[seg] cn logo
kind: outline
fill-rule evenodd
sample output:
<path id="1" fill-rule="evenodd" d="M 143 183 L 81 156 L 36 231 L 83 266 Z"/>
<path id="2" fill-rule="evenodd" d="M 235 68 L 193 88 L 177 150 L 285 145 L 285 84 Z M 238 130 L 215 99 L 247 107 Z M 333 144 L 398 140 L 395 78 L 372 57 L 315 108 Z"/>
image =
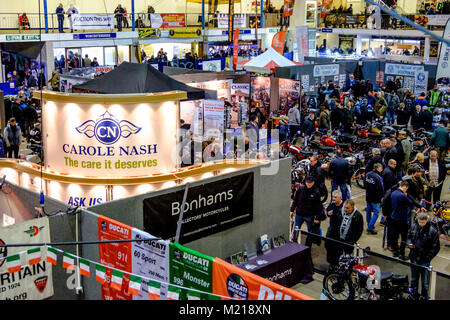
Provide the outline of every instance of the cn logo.
<path id="1" fill-rule="evenodd" d="M 95 137 L 99 142 L 106 145 L 110 145 L 116 143 L 121 137 L 126 138 L 133 134 L 137 134 L 141 129 L 130 122 L 126 120 L 118 120 L 108 112 L 106 111 L 100 118 L 95 121 L 93 120 L 89 120 L 85 122 L 78 127 L 76 127 L 77 132 L 84 134 L 89 138 Z"/>

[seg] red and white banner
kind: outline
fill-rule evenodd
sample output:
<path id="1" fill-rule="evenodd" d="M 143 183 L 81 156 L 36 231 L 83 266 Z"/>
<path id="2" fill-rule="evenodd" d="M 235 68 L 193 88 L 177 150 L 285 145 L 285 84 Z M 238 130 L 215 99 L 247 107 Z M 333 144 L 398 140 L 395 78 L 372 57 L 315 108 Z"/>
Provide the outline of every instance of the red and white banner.
<path id="1" fill-rule="evenodd" d="M 239 28 L 238 28 L 234 30 L 233 45 L 233 69 L 236 70 L 236 66 L 238 61 L 239 45 Z"/>
<path id="2" fill-rule="evenodd" d="M 175 13 L 167 13 L 165 14 L 150 14 L 151 22 L 151 27 L 154 28 L 167 28 L 184 27 L 186 26 L 185 21 L 185 14 Z"/>

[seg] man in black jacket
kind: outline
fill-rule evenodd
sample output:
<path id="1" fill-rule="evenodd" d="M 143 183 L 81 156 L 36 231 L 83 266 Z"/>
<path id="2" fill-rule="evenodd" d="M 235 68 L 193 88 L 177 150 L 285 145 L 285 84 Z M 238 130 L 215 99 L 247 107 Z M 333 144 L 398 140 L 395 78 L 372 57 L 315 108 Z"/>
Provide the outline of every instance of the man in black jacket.
<path id="1" fill-rule="evenodd" d="M 343 252 L 349 254 L 353 252 L 353 245 L 358 241 L 362 234 L 364 223 L 362 215 L 356 208 L 353 200 L 349 199 L 344 202 L 343 210 L 333 213 L 334 219 L 328 230 L 327 237 L 338 241 L 340 242 L 330 241 L 326 241 L 327 257 L 327 261 L 332 265 L 337 265 L 340 257 Z"/>
<path id="2" fill-rule="evenodd" d="M 433 129 L 432 125 L 433 121 L 433 115 L 431 111 L 430 112 L 430 108 L 425 106 L 420 114 L 420 115 L 422 122 L 422 127 L 427 131 L 432 131 Z"/>
<path id="3" fill-rule="evenodd" d="M 418 292 L 418 286 L 419 278 L 421 278 L 422 288 L 421 296 L 425 299 L 428 299 L 429 279 L 429 271 L 425 268 L 428 268 L 432 259 L 436 256 L 440 249 L 439 233 L 433 225 L 429 221 L 428 215 L 424 212 L 419 212 L 417 216 L 417 220 L 408 232 L 406 243 L 410 250 L 409 256 L 412 263 L 411 266 L 411 287 L 414 292 Z M 415 266 L 420 265 L 421 267 Z"/>
<path id="4" fill-rule="evenodd" d="M 325 184 L 325 180 L 321 166 L 317 155 L 312 155 L 314 156 L 309 157 L 310 163 L 309 161 L 309 165 L 306 166 L 305 170 L 306 176 L 311 176 L 314 178 L 315 184 L 314 182 L 314 187 L 318 189 L 321 196 L 322 197 L 326 194 L 327 190 Z"/>
<path id="5" fill-rule="evenodd" d="M 388 166 L 388 163 L 390 159 L 392 159 L 396 160 L 396 164 L 397 166 L 397 161 L 398 153 L 397 149 L 392 144 L 391 140 L 389 139 L 383 139 L 380 143 L 380 144 L 383 149 L 384 147 L 386 151 L 383 158 L 383 162 L 384 166 Z"/>
<path id="6" fill-rule="evenodd" d="M 346 183 L 349 179 L 349 166 L 348 161 L 342 158 L 342 153 L 339 149 L 336 153 L 336 158 L 331 161 L 329 168 L 329 175 L 332 180 L 331 183 L 332 188 L 331 192 L 340 188 L 342 195 L 342 200 L 345 202 L 349 197 Z"/>
<path id="7" fill-rule="evenodd" d="M 390 159 L 388 163 L 388 166 L 383 170 L 382 177 L 385 191 L 390 189 L 398 182 L 397 175 L 395 170 L 396 164 L 396 160 L 392 159 Z"/>
<path id="8" fill-rule="evenodd" d="M 304 121 L 302 131 L 302 136 L 305 137 L 309 137 L 313 134 L 315 129 L 314 122 L 314 115 L 315 114 L 311 113 L 307 116 L 309 117 Z"/>
<path id="9" fill-rule="evenodd" d="M 366 174 L 367 173 L 373 170 L 375 162 L 376 163 L 381 163 L 383 166 L 383 159 L 381 156 L 381 152 L 379 148 L 372 148 L 372 156 L 367 163 L 365 170 Z"/>
<path id="10" fill-rule="evenodd" d="M 295 227 L 301 228 L 303 222 L 306 222 L 308 232 L 310 232 L 314 222 L 315 223 L 320 223 L 319 217 L 323 212 L 323 208 L 319 192 L 314 186 L 315 182 L 313 177 L 309 176 L 305 180 L 305 186 L 300 186 L 295 195 L 291 207 L 291 213 L 290 211 L 291 219 L 295 215 Z"/>
<path id="11" fill-rule="evenodd" d="M 374 169 L 365 175 L 366 203 L 366 211 L 367 233 L 370 234 L 378 234 L 374 229 L 374 227 L 379 215 L 381 205 L 381 201 L 383 197 L 384 193 L 383 178 L 382 180 L 381 174 L 383 171 L 383 167 L 381 163 L 374 163 Z"/>
<path id="12" fill-rule="evenodd" d="M 426 176 L 429 183 L 429 188 L 425 192 L 425 199 L 430 202 L 434 203 L 440 200 L 441 193 L 442 189 L 446 176 L 447 172 L 447 168 L 442 160 L 438 159 L 437 151 L 433 150 L 430 153 L 430 157 L 424 161 L 424 167 Z"/>
<path id="13" fill-rule="evenodd" d="M 416 105 L 414 110 L 412 110 L 411 115 L 411 125 L 413 129 L 413 130 L 417 130 L 421 128 L 423 124 L 423 120 L 421 117 L 421 107 L 420 105 Z"/>

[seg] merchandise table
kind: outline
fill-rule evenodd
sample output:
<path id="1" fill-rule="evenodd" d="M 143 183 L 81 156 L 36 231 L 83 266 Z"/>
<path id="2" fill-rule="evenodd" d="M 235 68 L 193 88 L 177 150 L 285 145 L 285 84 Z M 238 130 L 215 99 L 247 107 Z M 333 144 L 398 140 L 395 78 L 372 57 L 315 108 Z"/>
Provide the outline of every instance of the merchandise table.
<path id="1" fill-rule="evenodd" d="M 258 256 L 244 263 L 239 264 L 238 267 L 286 287 L 292 287 L 299 283 L 305 284 L 310 282 L 314 279 L 312 277 L 314 272 L 310 249 L 309 247 L 293 242 L 287 242 L 287 243 L 277 248 L 273 248 L 268 252 Z"/>

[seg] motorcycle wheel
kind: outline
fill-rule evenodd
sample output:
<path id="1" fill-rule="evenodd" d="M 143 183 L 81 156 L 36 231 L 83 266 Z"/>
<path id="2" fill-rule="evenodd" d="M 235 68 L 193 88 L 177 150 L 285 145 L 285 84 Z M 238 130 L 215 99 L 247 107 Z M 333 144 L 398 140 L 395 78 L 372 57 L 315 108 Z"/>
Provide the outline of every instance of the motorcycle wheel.
<path id="1" fill-rule="evenodd" d="M 351 282 L 348 278 L 347 280 L 337 273 L 328 273 L 323 280 L 323 286 L 325 290 L 327 290 L 329 296 L 331 300 L 354 300 L 355 292 Z"/>
<path id="2" fill-rule="evenodd" d="M 354 175 L 355 179 L 355 180 L 357 184 L 360 188 L 365 189 L 364 182 L 365 175 L 364 171 L 366 171 L 362 168 L 361 168 L 357 170 Z"/>

